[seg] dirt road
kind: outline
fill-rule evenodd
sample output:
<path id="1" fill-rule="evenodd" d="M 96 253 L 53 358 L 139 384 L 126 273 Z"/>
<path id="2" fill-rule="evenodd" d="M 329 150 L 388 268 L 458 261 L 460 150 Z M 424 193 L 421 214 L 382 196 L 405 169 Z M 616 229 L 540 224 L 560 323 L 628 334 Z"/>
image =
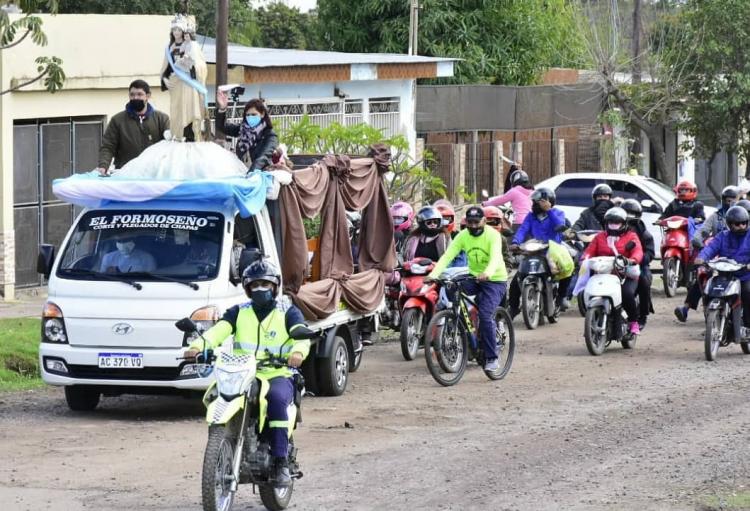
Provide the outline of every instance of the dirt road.
<path id="1" fill-rule="evenodd" d="M 658 310 L 632 352 L 613 347 L 600 357 L 589 356 L 582 340 L 583 319 L 571 310 L 557 324 L 529 332 L 516 322 L 519 345 L 512 371 L 504 381 L 492 383 L 473 367 L 458 386 L 444 389 L 432 381 L 422 360 L 403 362 L 397 343 L 380 344 L 370 349 L 344 397 L 308 399 L 304 402 L 304 422 L 296 435 L 305 477 L 296 485 L 293 509 L 344 509 L 675 510 L 701 509 L 707 495 L 750 489 L 750 449 L 746 446 L 750 424 L 750 356 L 743 356 L 737 345 L 720 351 L 718 363 L 708 363 L 703 359 L 702 322 L 697 314 L 685 325 L 676 323 L 670 312 L 683 296 L 670 300 L 657 296 Z M 105 399 L 97 412 L 90 414 L 69 413 L 57 388 L 18 394 L 0 394 L 0 507 L 4 510 L 76 509 L 135 510 L 196 510 L 200 508 L 200 468 L 206 432 L 200 403 L 179 398 L 131 397 Z M 259 499 L 242 486 L 236 509 L 259 509 Z"/>

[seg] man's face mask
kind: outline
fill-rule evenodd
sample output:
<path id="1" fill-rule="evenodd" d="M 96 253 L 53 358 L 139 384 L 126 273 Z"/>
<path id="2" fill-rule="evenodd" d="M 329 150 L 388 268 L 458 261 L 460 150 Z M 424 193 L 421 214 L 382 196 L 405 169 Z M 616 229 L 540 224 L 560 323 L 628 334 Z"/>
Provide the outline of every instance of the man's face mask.
<path id="1" fill-rule="evenodd" d="M 146 107 L 146 103 L 145 100 L 141 99 L 131 99 L 129 102 L 129 107 L 135 112 L 140 112 Z"/>
<path id="2" fill-rule="evenodd" d="M 131 241 L 124 242 L 116 242 L 116 245 L 118 252 L 124 255 L 128 255 L 131 254 L 135 247 L 135 243 Z"/>
<path id="3" fill-rule="evenodd" d="M 258 306 L 262 307 L 266 306 L 270 304 L 274 301 L 273 286 L 270 284 L 262 284 L 264 285 L 252 286 L 251 289 L 251 298 L 253 303 Z"/>

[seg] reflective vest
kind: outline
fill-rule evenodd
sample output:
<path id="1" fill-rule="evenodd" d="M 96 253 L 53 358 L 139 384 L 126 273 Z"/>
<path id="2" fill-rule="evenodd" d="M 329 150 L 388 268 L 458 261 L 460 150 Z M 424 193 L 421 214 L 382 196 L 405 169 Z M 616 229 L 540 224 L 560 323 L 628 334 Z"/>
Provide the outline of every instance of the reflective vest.
<path id="1" fill-rule="evenodd" d="M 241 354 L 253 354 L 258 361 L 268 358 L 268 351 L 271 355 L 288 358 L 295 343 L 290 337 L 286 327 L 286 315 L 281 309 L 275 308 L 265 317 L 263 321 L 259 321 L 252 307 L 240 308 L 235 329 L 234 344 L 234 352 Z"/>

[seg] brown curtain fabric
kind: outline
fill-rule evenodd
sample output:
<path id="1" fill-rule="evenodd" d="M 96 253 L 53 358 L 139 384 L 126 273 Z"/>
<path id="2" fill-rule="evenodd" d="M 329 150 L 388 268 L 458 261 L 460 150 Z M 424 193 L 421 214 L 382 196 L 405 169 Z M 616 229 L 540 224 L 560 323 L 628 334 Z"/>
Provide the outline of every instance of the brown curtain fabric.
<path id="1" fill-rule="evenodd" d="M 302 310 L 308 319 L 321 319 L 335 312 L 342 297 L 353 310 L 360 312 L 372 311 L 381 302 L 384 290 L 384 272 L 391 272 L 396 262 L 388 199 L 382 176 L 390 164 L 390 154 L 385 146 L 374 146 L 368 158 L 349 159 L 345 156 L 327 156 L 310 167 L 293 172 L 293 183 L 281 188 L 283 252 L 281 256 L 285 290 Z M 314 218 L 319 212 L 321 216 L 320 245 L 321 281 L 302 284 L 307 266 L 307 247 L 302 218 Z M 345 211 L 362 210 L 362 218 L 359 253 L 360 273 L 353 275 L 353 263 Z"/>

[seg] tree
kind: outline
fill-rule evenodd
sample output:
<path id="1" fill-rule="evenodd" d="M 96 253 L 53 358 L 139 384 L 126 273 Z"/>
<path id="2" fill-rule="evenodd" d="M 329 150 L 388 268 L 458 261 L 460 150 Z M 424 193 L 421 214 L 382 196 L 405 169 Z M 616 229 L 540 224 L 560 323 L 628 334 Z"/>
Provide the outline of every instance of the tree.
<path id="1" fill-rule="evenodd" d="M 59 13 L 121 14 L 157 14 L 166 15 L 178 13 L 187 13 L 195 16 L 198 33 L 211 37 L 215 37 L 216 31 L 216 0 L 65 0 L 61 0 Z M 251 45 L 258 39 L 259 33 L 252 10 L 246 0 L 231 0 L 229 12 L 229 41 L 239 44 Z"/>
<path id="2" fill-rule="evenodd" d="M 258 46 L 270 48 L 307 49 L 317 49 L 317 42 L 316 17 L 315 13 L 303 13 L 297 8 L 292 8 L 279 2 L 274 2 L 255 11 L 258 24 L 261 28 Z"/>
<path id="3" fill-rule="evenodd" d="M 46 46 L 48 41 L 42 27 L 42 19 L 32 13 L 38 12 L 44 6 L 49 12 L 56 13 L 58 6 L 56 0 L 21 0 L 15 3 L 21 10 L 23 14 L 13 21 L 5 10 L 0 10 L 0 52 L 5 52 L 21 44 L 29 37 L 33 43 L 39 46 Z M 15 91 L 41 80 L 43 80 L 46 90 L 53 93 L 63 87 L 65 76 L 62 66 L 62 60 L 56 57 L 48 57 L 42 56 L 35 59 L 38 75 L 26 81 L 8 89 L 0 91 L 0 95 Z"/>
<path id="4" fill-rule="evenodd" d="M 685 36 L 685 40 L 670 41 L 672 46 L 678 47 L 682 44 L 691 44 L 697 49 L 688 56 L 692 72 L 688 80 L 681 83 L 680 93 L 682 94 L 685 114 L 681 126 L 686 132 L 694 137 L 697 143 L 693 145 L 697 155 L 708 159 L 721 150 L 738 153 L 741 159 L 746 162 L 750 161 L 750 54 L 747 49 L 750 38 L 750 0 L 689 0 L 674 20 L 674 24 Z M 746 171 L 746 177 L 750 175 L 750 171 Z"/>
<path id="5" fill-rule="evenodd" d="M 464 59 L 457 64 L 456 76 L 450 82 L 467 83 L 485 83 L 523 85 L 536 83 L 545 68 L 553 66 L 574 66 L 580 63 L 582 53 L 581 42 L 576 32 L 573 11 L 565 0 L 421 0 L 420 5 L 418 39 L 419 53 L 429 56 L 453 57 Z M 327 49 L 351 52 L 377 52 L 406 53 L 408 45 L 409 17 L 409 0 L 319 0 L 318 5 L 323 44 Z"/>

